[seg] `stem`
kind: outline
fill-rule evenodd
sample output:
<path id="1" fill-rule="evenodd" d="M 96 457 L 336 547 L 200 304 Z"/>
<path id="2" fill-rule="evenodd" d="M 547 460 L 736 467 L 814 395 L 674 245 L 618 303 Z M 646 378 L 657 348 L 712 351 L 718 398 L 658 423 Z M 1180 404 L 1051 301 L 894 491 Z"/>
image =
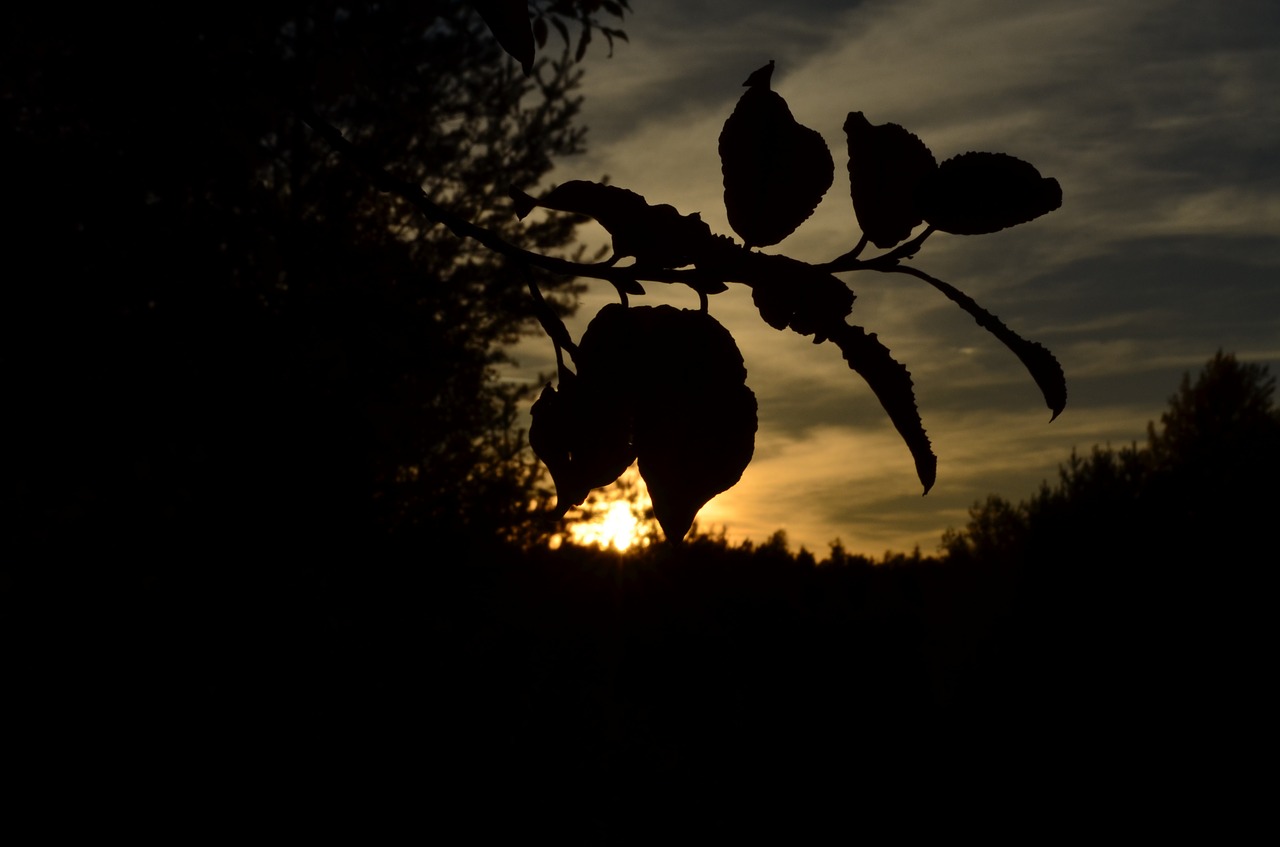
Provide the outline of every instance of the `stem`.
<path id="1" fill-rule="evenodd" d="M 821 270 L 832 273 L 865 269 L 881 270 L 898 265 L 900 260 L 914 256 L 926 239 L 937 230 L 929 225 L 915 238 L 899 245 L 888 252 L 865 260 L 858 260 L 857 257 L 866 243 L 865 236 L 853 250 L 825 264 L 816 266 Z"/>
<path id="2" fill-rule="evenodd" d="M 558 369 L 557 374 L 561 377 L 566 369 L 562 351 L 567 348 L 576 361 L 577 348 L 570 336 L 566 326 L 545 301 L 532 275 L 528 271 L 527 265 L 522 265 L 529 290 L 534 301 L 534 313 L 544 330 L 553 342 Z"/>

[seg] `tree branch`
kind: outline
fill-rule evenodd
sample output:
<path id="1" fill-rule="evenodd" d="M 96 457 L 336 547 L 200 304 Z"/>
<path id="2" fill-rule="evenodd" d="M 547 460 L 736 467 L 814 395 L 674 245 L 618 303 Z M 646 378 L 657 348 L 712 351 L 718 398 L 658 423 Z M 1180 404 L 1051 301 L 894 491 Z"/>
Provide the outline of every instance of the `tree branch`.
<path id="1" fill-rule="evenodd" d="M 827 263 L 815 266 L 819 269 L 830 273 L 834 273 L 867 269 L 883 270 L 897 265 L 902 259 L 909 258 L 919 251 L 925 240 L 936 231 L 934 227 L 928 226 L 917 237 L 898 246 L 886 253 L 864 260 L 857 259 L 867 242 L 865 235 L 853 250 Z"/>
<path id="2" fill-rule="evenodd" d="M 430 220 L 444 226 L 460 237 L 472 239 L 494 252 L 522 263 L 567 276 L 592 278 L 608 281 L 621 289 L 641 279 L 652 282 L 688 285 L 696 289 L 704 287 L 708 279 L 705 272 L 629 266 L 619 267 L 606 263 L 585 264 L 532 252 L 511 244 L 494 233 L 452 212 L 433 201 L 420 187 L 396 178 L 343 136 L 339 130 L 316 113 L 310 106 L 302 105 L 298 107 L 301 119 L 366 175 L 377 189 L 404 199 Z"/>

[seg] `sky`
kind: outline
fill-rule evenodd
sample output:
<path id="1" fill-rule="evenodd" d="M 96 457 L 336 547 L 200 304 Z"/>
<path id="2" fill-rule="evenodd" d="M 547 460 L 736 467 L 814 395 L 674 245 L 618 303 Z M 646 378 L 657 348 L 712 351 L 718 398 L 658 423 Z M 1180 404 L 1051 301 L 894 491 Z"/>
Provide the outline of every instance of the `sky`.
<path id="1" fill-rule="evenodd" d="M 560 161 L 547 182 L 600 178 L 704 218 L 715 232 L 728 233 L 716 139 L 752 71 L 775 59 L 774 86 L 799 122 L 823 134 L 836 163 L 834 183 L 812 218 L 770 251 L 817 263 L 845 253 L 860 237 L 849 196 L 843 123 L 849 111 L 907 127 L 930 147 L 938 161 L 972 150 L 1008 153 L 1031 163 L 1063 186 L 1063 208 L 1030 223 L 984 236 L 933 235 L 911 264 L 962 289 L 1019 334 L 1052 350 L 1067 375 L 1066 411 L 1053 423 L 1038 390 L 1016 356 L 936 291 L 913 277 L 862 272 L 840 275 L 858 296 L 848 320 L 876 334 L 912 375 L 920 413 L 938 459 L 937 484 L 923 498 L 910 455 L 874 396 L 833 347 L 766 326 L 741 285 L 711 299 L 710 313 L 733 332 L 760 405 L 755 455 L 738 485 L 713 499 L 699 514 L 699 528 L 724 528 L 731 541 L 761 540 L 784 528 L 792 544 L 823 554 L 836 538 L 852 553 L 936 552 L 944 529 L 964 526 L 971 506 L 993 492 L 1016 501 L 1032 495 L 1072 452 L 1144 441 L 1148 421 L 1158 420 L 1185 371 L 1194 374 L 1219 349 L 1280 371 L 1280 20 L 1280 3 L 1266 2 L 947 0 L 765 2 L 761 0 L 636 0 L 612 59 L 594 45 L 585 63 L 581 122 L 589 127 L 587 154 Z M 532 338 L 514 351 L 524 379 L 552 371 L 550 343 Z M 577 338 L 597 308 L 617 298 L 606 283 L 591 281 L 569 329 Z M 696 307 L 696 295 L 676 286 L 652 284 L 636 304 Z M 580 237 L 591 246 L 608 242 L 604 231 L 584 227 Z"/>

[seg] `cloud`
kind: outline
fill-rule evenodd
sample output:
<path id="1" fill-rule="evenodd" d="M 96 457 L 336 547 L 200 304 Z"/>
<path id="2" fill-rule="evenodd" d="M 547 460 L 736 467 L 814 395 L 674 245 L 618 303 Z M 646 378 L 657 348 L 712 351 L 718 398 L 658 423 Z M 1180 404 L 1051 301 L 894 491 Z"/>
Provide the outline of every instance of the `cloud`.
<path id="1" fill-rule="evenodd" d="M 1063 184 L 1064 208 L 1031 224 L 983 237 L 933 236 L 914 263 L 963 289 L 1023 336 L 1052 348 L 1066 370 L 1070 395 L 1065 415 L 1053 424 L 1029 376 L 1012 354 L 929 286 L 910 277 L 858 273 L 845 277 L 858 296 L 851 319 L 875 333 L 911 371 L 921 412 L 940 458 L 939 488 L 920 499 L 909 455 L 868 389 L 833 348 L 765 327 L 744 290 L 715 297 L 711 311 L 738 340 L 762 408 L 758 455 L 739 486 L 714 500 L 702 517 L 759 540 L 781 526 L 813 548 L 840 535 L 851 549 L 872 552 L 919 542 L 926 549 L 943 526 L 962 524 L 968 504 L 996 490 L 1017 500 L 1054 472 L 1071 447 L 1142 438 L 1184 371 L 1195 371 L 1219 347 L 1265 362 L 1280 362 L 1280 148 L 1280 46 L 1280 6 L 1253 0 L 1216 5 L 1186 0 L 1024 2 L 1020 0 L 752 3 L 691 2 L 637 11 L 626 25 L 632 42 L 588 67 L 584 117 L 592 127 L 590 155 L 561 163 L 555 179 L 610 177 L 617 184 L 703 216 L 715 231 L 727 232 L 716 140 L 749 72 L 771 58 L 779 62 L 774 87 L 787 99 L 797 119 L 823 133 L 837 162 L 835 183 L 813 218 L 773 251 L 816 262 L 845 252 L 858 236 L 849 201 L 842 125 L 848 110 L 861 110 L 874 122 L 898 122 L 920 135 L 940 159 L 973 149 L 1003 151 L 1024 158 Z M 671 286 L 649 285 L 651 301 L 693 305 L 692 296 Z M 595 286 L 573 325 L 575 334 L 612 292 Z"/>
<path id="2" fill-rule="evenodd" d="M 833 426 L 814 427 L 798 439 L 762 431 L 753 460 L 739 485 L 713 499 L 698 517 L 702 527 L 727 525 L 730 540 L 761 539 L 784 527 L 793 542 L 821 552 L 837 536 L 851 550 L 876 555 L 888 549 L 907 551 L 918 545 L 926 553 L 934 551 L 946 528 L 964 526 L 969 506 L 995 491 L 1017 500 L 1033 493 L 1041 480 L 1052 480 L 1073 447 L 1086 451 L 1094 444 L 1124 445 L 1145 439 L 1145 431 L 1133 426 L 1133 410 L 1127 406 L 1091 409 L 1088 414 L 1047 424 L 1047 415 L 979 410 L 953 417 L 930 431 L 939 460 L 938 485 L 923 497 L 906 446 L 887 423 L 872 431 Z"/>

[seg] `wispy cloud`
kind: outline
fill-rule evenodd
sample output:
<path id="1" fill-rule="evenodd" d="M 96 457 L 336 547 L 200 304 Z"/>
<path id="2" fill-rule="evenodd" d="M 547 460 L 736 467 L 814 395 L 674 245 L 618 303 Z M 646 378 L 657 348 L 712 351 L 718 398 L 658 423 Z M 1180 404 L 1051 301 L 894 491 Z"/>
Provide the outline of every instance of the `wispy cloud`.
<path id="1" fill-rule="evenodd" d="M 933 546 L 942 527 L 963 522 L 966 505 L 994 490 L 1016 498 L 1032 492 L 1072 447 L 1141 438 L 1185 370 L 1195 371 L 1219 346 L 1276 363 L 1280 349 L 1280 110 L 1280 5 L 1254 0 L 1221 5 L 1184 0 L 1024 2 L 1020 0 L 752 3 L 690 2 L 638 9 L 628 24 L 631 43 L 588 67 L 584 118 L 592 127 L 590 154 L 562 164 L 555 179 L 611 177 L 615 183 L 703 216 L 716 231 L 726 232 L 716 140 L 750 70 L 776 58 L 775 85 L 799 120 L 823 133 L 837 163 L 835 183 L 814 217 L 774 251 L 818 261 L 847 250 L 857 234 L 848 196 L 842 123 L 850 109 L 912 129 L 942 158 L 973 149 L 1004 151 L 1026 159 L 1064 185 L 1064 208 L 1033 224 L 978 239 L 935 235 L 914 262 L 970 293 L 1017 331 L 1052 348 L 1067 371 L 1071 395 L 1066 413 L 1053 425 L 1029 377 L 1011 354 L 928 286 L 907 277 L 859 274 L 848 280 L 858 294 L 853 319 L 875 332 L 913 373 L 923 417 L 940 458 L 939 488 L 920 499 L 909 456 L 871 395 L 833 349 L 764 327 L 744 291 L 715 297 L 711 311 L 735 333 L 761 404 L 760 448 L 742 483 L 710 504 L 701 518 L 759 539 L 781 526 L 813 549 L 839 535 L 855 550 Z M 592 292 L 575 323 L 576 332 L 612 293 Z M 651 299 L 693 305 L 685 293 L 653 285 Z"/>

